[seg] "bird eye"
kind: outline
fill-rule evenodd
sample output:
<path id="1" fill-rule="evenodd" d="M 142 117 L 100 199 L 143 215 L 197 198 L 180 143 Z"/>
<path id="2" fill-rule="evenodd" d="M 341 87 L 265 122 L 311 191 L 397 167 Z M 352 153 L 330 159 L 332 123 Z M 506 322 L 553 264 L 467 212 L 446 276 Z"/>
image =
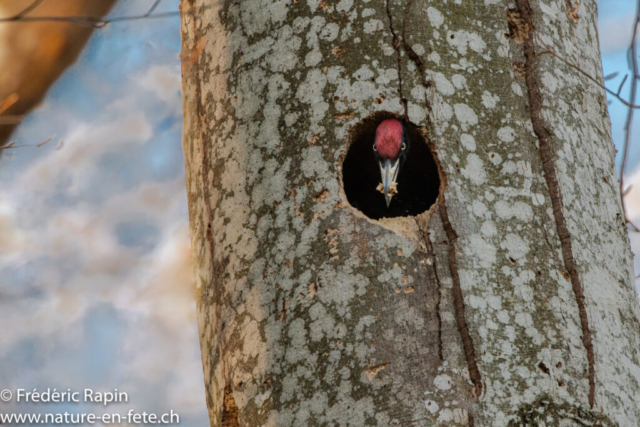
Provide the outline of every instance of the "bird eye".
<path id="1" fill-rule="evenodd" d="M 375 142 L 373 145 L 373 150 L 376 151 L 377 151 L 377 148 Z"/>
<path id="2" fill-rule="evenodd" d="M 401 146 L 401 150 L 405 150 L 406 148 L 406 144 L 403 142 Z"/>

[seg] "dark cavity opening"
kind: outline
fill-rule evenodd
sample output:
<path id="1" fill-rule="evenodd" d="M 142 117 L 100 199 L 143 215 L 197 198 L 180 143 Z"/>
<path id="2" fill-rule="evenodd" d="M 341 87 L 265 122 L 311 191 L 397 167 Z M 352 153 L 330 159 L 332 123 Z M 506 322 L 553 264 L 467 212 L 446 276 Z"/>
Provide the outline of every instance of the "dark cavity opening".
<path id="1" fill-rule="evenodd" d="M 414 124 L 389 113 L 381 112 L 369 117 L 354 126 L 350 132 L 350 145 L 342 166 L 344 190 L 349 203 L 368 217 L 374 219 L 414 216 L 427 211 L 437 200 L 440 189 L 440 178 L 436 162 L 424 136 Z M 392 198 L 388 207 L 383 193 L 376 189 L 382 182 L 380 167 L 373 148 L 378 124 L 387 119 L 396 119 L 402 122 L 409 142 L 397 178 L 397 192 Z"/>

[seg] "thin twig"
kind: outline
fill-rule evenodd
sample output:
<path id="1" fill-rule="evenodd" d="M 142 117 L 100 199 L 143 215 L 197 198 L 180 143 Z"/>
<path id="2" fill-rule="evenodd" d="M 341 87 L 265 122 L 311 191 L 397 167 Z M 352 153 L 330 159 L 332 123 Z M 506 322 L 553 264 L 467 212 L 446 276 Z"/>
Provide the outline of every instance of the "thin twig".
<path id="1" fill-rule="evenodd" d="M 619 95 L 628 77 L 628 74 L 626 74 L 623 79 L 620 85 L 619 84 L 618 92 L 617 90 L 616 95 Z"/>
<path id="2" fill-rule="evenodd" d="M 57 22 L 65 22 L 83 26 L 87 26 L 97 28 L 101 28 L 105 26 L 109 23 L 154 18 L 166 18 L 180 15 L 180 12 L 168 12 L 153 14 L 156 8 L 158 7 L 162 0 L 155 0 L 149 9 L 142 15 L 126 16 L 110 18 L 105 19 L 98 17 L 84 16 L 35 16 L 25 16 L 35 9 L 43 0 L 36 0 L 15 16 L 4 18 L 0 18 L 0 23 L 5 22 L 23 22 L 21 23 L 46 21 Z"/>
<path id="3" fill-rule="evenodd" d="M 11 18 L 11 19 L 18 20 L 22 18 L 38 7 L 43 0 L 34 0 L 32 3 L 16 15 Z"/>
<path id="4" fill-rule="evenodd" d="M 37 144 L 31 144 L 17 145 L 16 141 L 13 141 L 4 146 L 0 147 L 0 150 L 3 150 L 17 148 L 39 148 L 45 145 L 55 138 L 55 135 L 53 135 L 48 138 L 42 142 Z M 61 147 L 62 140 L 60 140 L 56 149 L 57 149 Z"/>
<path id="5" fill-rule="evenodd" d="M 65 22 L 75 24 L 81 26 L 87 26 L 97 28 L 102 28 L 110 23 L 146 19 L 158 19 L 179 16 L 181 12 L 163 12 L 165 13 L 160 13 L 148 15 L 146 13 L 142 15 L 117 17 L 106 19 L 88 16 L 84 17 L 78 16 L 52 16 L 24 17 L 19 19 L 9 18 L 0 18 L 0 23 L 5 22 L 14 22 L 18 23 L 39 22 L 47 21 L 54 22 Z"/>
<path id="6" fill-rule="evenodd" d="M 616 71 L 616 72 L 610 74 L 604 77 L 605 82 L 606 81 L 615 78 L 620 73 Z"/>
<path id="7" fill-rule="evenodd" d="M 18 148 L 37 148 L 37 145 L 16 145 L 15 143 L 11 143 L 0 147 L 0 150 L 4 150 Z"/>
<path id="8" fill-rule="evenodd" d="M 146 17 L 150 16 L 162 0 L 156 0 L 144 15 Z"/>
<path id="9" fill-rule="evenodd" d="M 40 147 L 45 144 L 31 144 L 19 145 L 13 144 L 10 144 L 0 147 L 0 150 L 4 150 L 18 148 L 40 148 Z M 44 143 L 49 142 L 48 140 Z"/>

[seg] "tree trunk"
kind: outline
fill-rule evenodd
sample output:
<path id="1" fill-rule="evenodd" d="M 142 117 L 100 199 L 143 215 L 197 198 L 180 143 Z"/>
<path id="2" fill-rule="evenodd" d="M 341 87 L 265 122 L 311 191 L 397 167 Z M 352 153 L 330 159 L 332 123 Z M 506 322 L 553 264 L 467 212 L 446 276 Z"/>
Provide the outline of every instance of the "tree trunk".
<path id="1" fill-rule="evenodd" d="M 194 256 L 199 295 L 197 306 L 211 426 L 568 425 L 635 426 L 640 418 L 640 315 L 633 283 L 632 258 L 622 216 L 604 91 L 582 73 L 602 82 L 594 2 L 565 0 L 504 0 L 429 2 L 422 0 L 186 0 L 183 4 L 184 147 Z M 342 185 L 342 163 L 359 123 L 379 117 L 378 111 L 416 125 L 439 161 L 442 189 L 436 205 L 418 216 L 372 220 L 349 204 Z"/>

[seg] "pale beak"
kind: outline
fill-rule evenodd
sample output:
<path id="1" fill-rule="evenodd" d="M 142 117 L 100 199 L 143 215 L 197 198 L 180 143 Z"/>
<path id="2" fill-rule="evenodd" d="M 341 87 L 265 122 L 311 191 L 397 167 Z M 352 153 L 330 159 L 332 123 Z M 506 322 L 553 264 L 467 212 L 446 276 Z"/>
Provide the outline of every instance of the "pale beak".
<path id="1" fill-rule="evenodd" d="M 392 183 L 396 182 L 399 169 L 399 159 L 392 160 L 388 159 L 379 162 L 382 179 L 382 181 L 387 207 L 389 207 L 392 198 L 395 193 L 388 194 L 392 184 Z"/>

